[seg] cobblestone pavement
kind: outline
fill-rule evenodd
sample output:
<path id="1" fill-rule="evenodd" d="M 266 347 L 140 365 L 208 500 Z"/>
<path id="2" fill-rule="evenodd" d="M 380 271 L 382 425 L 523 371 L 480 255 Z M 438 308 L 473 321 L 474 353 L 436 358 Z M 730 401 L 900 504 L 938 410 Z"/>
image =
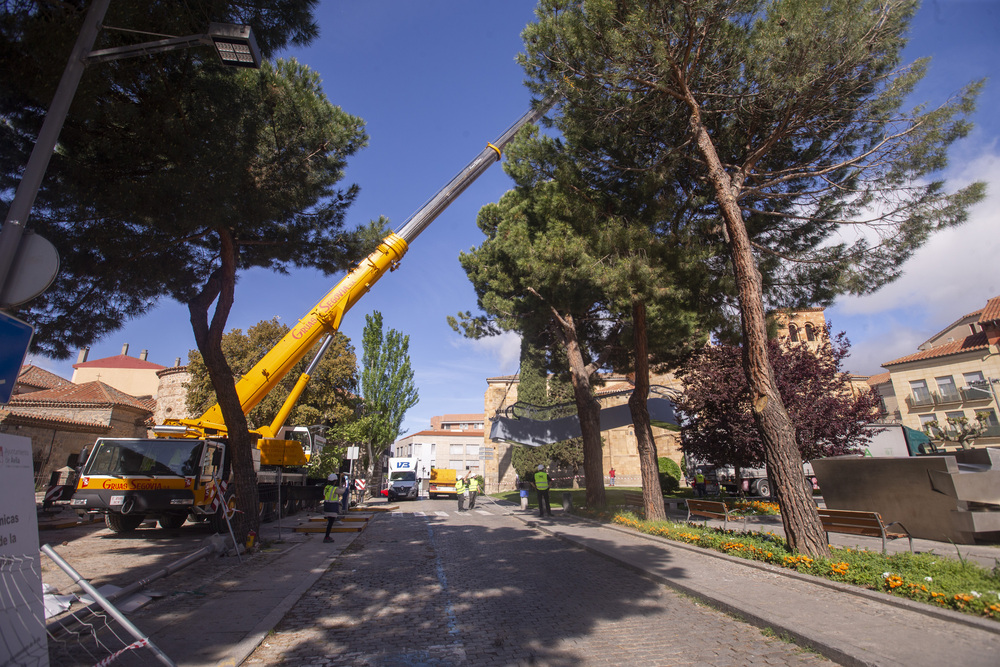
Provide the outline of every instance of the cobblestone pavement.
<path id="1" fill-rule="evenodd" d="M 524 525 L 495 506 L 459 514 L 452 503 L 424 501 L 402 505 L 399 511 L 379 517 L 329 569 L 244 664 L 357 665 L 376 667 L 475 665 L 550 665 L 559 667 L 628 664 L 661 665 L 820 665 L 833 663 L 705 606 L 610 562 Z"/>

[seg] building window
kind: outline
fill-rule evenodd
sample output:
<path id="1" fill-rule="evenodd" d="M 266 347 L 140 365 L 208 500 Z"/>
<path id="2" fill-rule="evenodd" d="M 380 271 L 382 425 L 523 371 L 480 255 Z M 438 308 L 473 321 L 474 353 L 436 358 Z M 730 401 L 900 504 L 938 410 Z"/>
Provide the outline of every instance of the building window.
<path id="1" fill-rule="evenodd" d="M 796 343 L 799 339 L 798 331 L 798 327 L 793 324 L 788 324 L 788 330 L 789 340 Z"/>
<path id="2" fill-rule="evenodd" d="M 975 371 L 962 374 L 966 386 L 980 388 L 985 388 L 986 384 L 985 377 L 981 371 Z"/>
<path id="3" fill-rule="evenodd" d="M 457 471 L 464 471 L 465 464 L 463 460 L 455 459 L 450 460 L 450 467 Z"/>
<path id="4" fill-rule="evenodd" d="M 943 402 L 957 402 L 961 399 L 959 393 L 952 376 L 946 376 L 935 378 L 940 398 Z"/>
<path id="5" fill-rule="evenodd" d="M 452 457 L 453 458 L 464 455 L 464 445 L 458 444 L 451 444 L 449 447 L 449 452 Z"/>
<path id="6" fill-rule="evenodd" d="M 930 405 L 933 403 L 927 384 L 926 380 L 918 380 L 914 381 L 910 381 L 911 397 L 911 405 Z"/>
<path id="7" fill-rule="evenodd" d="M 807 323 L 805 326 L 805 330 L 806 336 L 807 341 L 815 341 L 815 332 L 814 328 L 812 324 Z"/>
<path id="8" fill-rule="evenodd" d="M 929 422 L 937 421 L 937 415 L 933 414 L 925 414 L 919 415 L 921 429 L 926 431 L 926 426 Z"/>
<path id="9" fill-rule="evenodd" d="M 479 445 L 468 445 L 466 448 L 466 454 L 467 458 L 477 459 L 479 455 Z"/>

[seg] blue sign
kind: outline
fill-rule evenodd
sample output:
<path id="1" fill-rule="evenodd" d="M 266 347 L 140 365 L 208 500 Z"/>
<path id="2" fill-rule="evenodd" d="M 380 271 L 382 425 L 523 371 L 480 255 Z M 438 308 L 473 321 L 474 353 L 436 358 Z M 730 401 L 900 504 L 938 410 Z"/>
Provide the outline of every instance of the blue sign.
<path id="1" fill-rule="evenodd" d="M 27 353 L 34 331 L 34 327 L 16 318 L 0 312 L 0 404 L 5 404 L 10 401 L 22 365 Z"/>

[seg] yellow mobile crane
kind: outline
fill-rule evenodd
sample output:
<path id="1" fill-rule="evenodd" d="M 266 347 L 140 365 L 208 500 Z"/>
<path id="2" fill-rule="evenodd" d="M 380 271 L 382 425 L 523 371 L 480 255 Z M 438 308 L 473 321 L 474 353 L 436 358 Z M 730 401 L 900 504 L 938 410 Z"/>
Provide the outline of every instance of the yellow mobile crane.
<path id="1" fill-rule="evenodd" d="M 157 519 L 163 528 L 179 528 L 190 515 L 194 519 L 209 519 L 219 531 L 225 528 L 225 499 L 221 490 L 229 478 L 231 468 L 226 449 L 227 429 L 218 404 L 196 419 L 169 420 L 153 429 L 155 438 L 99 438 L 89 453 L 85 449 L 79 458 L 82 463 L 71 505 L 88 513 L 103 513 L 108 527 L 115 532 L 133 531 L 146 519 Z M 345 313 L 387 272 L 395 269 L 412 241 L 490 166 L 501 159 L 503 149 L 523 126 L 537 121 L 551 107 L 551 100 L 526 113 L 496 140 L 490 144 L 396 232 L 388 235 L 379 246 L 316 304 L 236 385 L 244 415 L 254 408 L 324 336 L 328 337 L 305 373 L 300 378 L 274 422 L 253 432 L 259 437 L 260 465 L 291 466 L 304 465 L 316 451 L 315 443 L 285 439 L 289 431 L 308 432 L 302 428 L 292 429 L 282 426 L 330 341 L 328 336 L 338 330 Z M 258 484 L 265 476 L 258 472 Z"/>

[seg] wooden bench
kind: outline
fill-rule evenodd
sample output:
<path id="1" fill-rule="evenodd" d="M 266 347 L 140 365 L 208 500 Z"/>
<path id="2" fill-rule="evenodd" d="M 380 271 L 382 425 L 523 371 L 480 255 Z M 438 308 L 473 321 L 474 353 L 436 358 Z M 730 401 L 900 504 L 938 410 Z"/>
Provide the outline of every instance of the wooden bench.
<path id="1" fill-rule="evenodd" d="M 876 537 L 880 537 L 882 541 L 882 553 L 886 553 L 886 540 L 898 539 L 904 537 L 908 538 L 911 554 L 913 550 L 912 538 L 902 524 L 898 522 L 884 524 L 878 512 L 818 508 L 818 512 L 828 541 L 830 532 Z M 889 531 L 890 526 L 897 526 L 903 532 Z"/>
<path id="2" fill-rule="evenodd" d="M 716 501 L 688 499 L 687 504 L 688 513 L 686 521 L 690 521 L 692 516 L 699 516 L 705 519 L 707 524 L 707 519 L 721 519 L 724 523 L 723 529 L 725 529 L 729 519 L 732 517 L 724 501 Z M 746 517 L 744 517 L 744 530 L 746 525 Z"/>
<path id="3" fill-rule="evenodd" d="M 624 503 L 626 507 L 633 506 L 633 507 L 644 508 L 644 497 L 642 491 L 624 491 Z"/>

